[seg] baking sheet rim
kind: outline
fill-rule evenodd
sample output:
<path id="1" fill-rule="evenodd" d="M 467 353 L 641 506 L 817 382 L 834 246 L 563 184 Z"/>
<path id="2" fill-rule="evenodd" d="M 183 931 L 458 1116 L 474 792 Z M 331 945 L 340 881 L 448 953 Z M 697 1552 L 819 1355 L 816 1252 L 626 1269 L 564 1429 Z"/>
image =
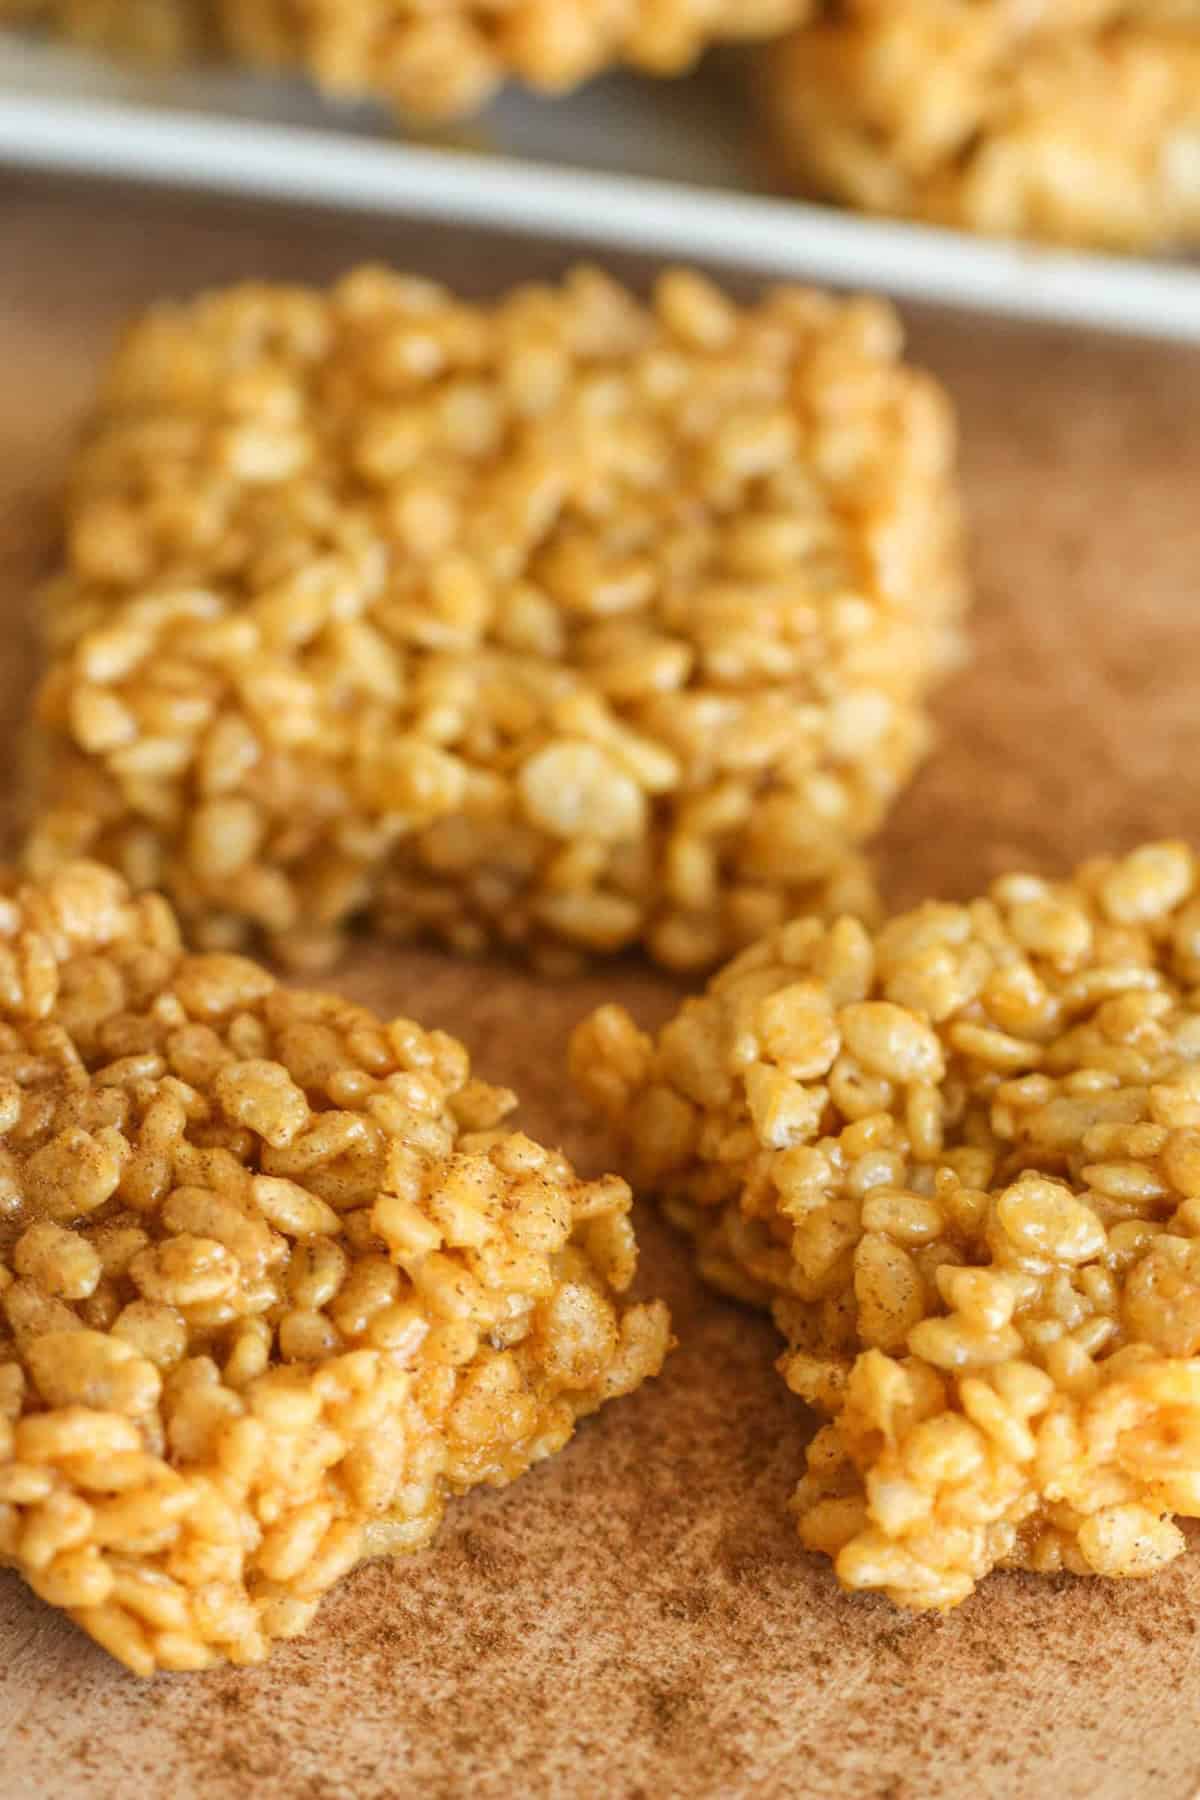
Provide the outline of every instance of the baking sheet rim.
<path id="1" fill-rule="evenodd" d="M 1007 316 L 1200 343 L 1200 271 L 1183 264 L 1097 256 L 972 239 L 963 234 L 847 215 L 820 206 L 626 175 L 351 136 L 302 126 L 229 118 L 118 101 L 31 96 L 0 89 L 0 165 L 209 191 L 399 217 L 433 217 L 456 224 L 726 266 L 766 276 L 811 279 L 887 292 L 896 297 Z"/>

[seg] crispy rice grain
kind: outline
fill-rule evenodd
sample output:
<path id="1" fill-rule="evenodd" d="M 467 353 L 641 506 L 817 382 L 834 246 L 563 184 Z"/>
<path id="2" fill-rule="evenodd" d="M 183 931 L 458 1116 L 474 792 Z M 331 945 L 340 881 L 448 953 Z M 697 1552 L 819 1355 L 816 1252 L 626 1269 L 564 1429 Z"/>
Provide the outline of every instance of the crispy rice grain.
<path id="1" fill-rule="evenodd" d="M 256 65 L 302 71 L 333 96 L 349 100 L 373 95 L 411 116 L 448 117 L 475 111 L 510 76 L 550 93 L 571 89 L 611 64 L 626 63 L 660 76 L 680 73 L 712 42 L 776 36 L 808 16 L 810 0 L 605 0 L 388 0 L 129 0 L 0 0 L 0 20 L 41 21 L 66 37 L 125 54 L 178 57 L 205 46 Z"/>
<path id="2" fill-rule="evenodd" d="M 1200 237 L 1200 6 L 1196 0 L 1065 0 L 1031 8 L 1024 0 L 833 0 L 816 20 L 763 58 L 760 92 L 782 165 L 801 186 L 866 209 L 916 217 L 994 234 L 1027 236 L 1114 249 L 1135 249 L 1196 242 Z"/>
<path id="3" fill-rule="evenodd" d="M 471 1078 L 466 1051 L 454 1038 L 320 994 L 285 990 L 254 964 L 231 954 L 184 955 L 170 907 L 95 864 L 74 864 L 37 887 L 0 880 L 0 1558 L 137 1673 L 262 1661 L 274 1639 L 302 1632 L 326 1590 L 361 1558 L 420 1547 L 435 1533 L 447 1498 L 479 1483 L 504 1484 L 567 1443 L 577 1419 L 657 1373 L 669 1344 L 669 1321 L 662 1304 L 622 1304 L 637 1258 L 624 1182 L 581 1182 L 564 1157 L 501 1125 L 515 1098 Z"/>
<path id="4" fill-rule="evenodd" d="M 789 1344 L 779 1366 L 790 1388 L 828 1419 L 811 1443 L 795 1503 L 805 1544 L 832 1557 L 841 1582 L 919 1608 L 956 1606 L 992 1567 L 1140 1577 L 1181 1553 L 1185 1541 L 1172 1515 L 1200 1515 L 1200 874 L 1188 846 L 1170 841 L 1085 865 L 1067 882 L 1010 874 L 970 905 L 926 904 L 870 933 L 857 921 L 797 921 L 740 955 L 652 1041 L 619 1007 L 604 1007 L 579 1028 L 571 1050 L 576 1079 L 627 1141 L 629 1171 L 695 1239 L 701 1272 L 725 1292 L 770 1307 Z"/>
<path id="5" fill-rule="evenodd" d="M 799 910 L 868 908 L 870 887 L 853 849 L 872 831 L 927 744 L 926 689 L 957 651 L 963 587 L 950 413 L 940 389 L 901 362 L 899 324 L 887 307 L 786 287 L 743 309 L 695 273 L 667 273 L 647 306 L 599 273 L 579 270 L 559 288 L 524 286 L 491 307 L 464 303 L 430 282 L 365 268 L 330 292 L 250 286 L 149 314 L 118 353 L 68 494 L 68 566 L 43 599 L 51 665 L 38 704 L 43 750 L 28 865 L 38 875 L 81 853 L 115 864 L 136 887 L 163 887 L 203 947 L 240 948 L 255 931 L 291 960 L 312 966 L 356 915 L 400 936 L 433 935 L 464 953 L 497 943 L 539 951 L 610 952 L 638 942 L 675 968 L 708 966 Z"/>

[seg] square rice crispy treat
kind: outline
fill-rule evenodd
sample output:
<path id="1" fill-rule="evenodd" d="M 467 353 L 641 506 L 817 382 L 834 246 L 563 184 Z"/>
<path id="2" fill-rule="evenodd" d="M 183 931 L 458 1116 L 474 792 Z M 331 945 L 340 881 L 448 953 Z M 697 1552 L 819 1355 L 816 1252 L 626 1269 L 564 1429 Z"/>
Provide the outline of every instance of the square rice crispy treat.
<path id="1" fill-rule="evenodd" d="M 831 0 L 817 20 L 763 59 L 759 90 L 781 167 L 802 187 L 858 207 L 991 233 L 1122 250 L 1200 242 L 1200 0 L 1056 0 L 1046 7 L 1021 0 Z"/>
<path id="2" fill-rule="evenodd" d="M 473 305 L 426 281 L 366 268 L 327 292 L 254 285 L 155 310 L 124 339 L 74 467 L 66 500 L 66 566 L 41 599 L 50 666 L 40 693 L 28 865 L 37 875 L 82 854 L 112 863 L 137 887 L 167 890 L 194 942 L 233 949 L 257 932 L 292 961 L 321 959 L 356 915 L 400 936 L 433 935 L 464 953 L 499 944 L 545 952 L 613 952 L 638 943 L 674 969 L 708 966 L 800 910 L 870 906 L 856 847 L 876 827 L 928 744 L 927 689 L 957 654 L 964 588 L 951 411 L 938 387 L 902 362 L 899 325 L 886 305 L 783 287 L 742 308 L 694 273 L 665 274 L 647 305 L 593 270 Z"/>
<path id="3" fill-rule="evenodd" d="M 40 22 L 61 35 L 97 48 L 158 59 L 184 56 L 205 49 L 256 65 L 304 73 L 333 97 L 350 100 L 373 96 L 411 117 L 451 117 L 475 111 L 509 76 L 551 94 L 568 90 L 611 65 L 626 64 L 656 75 L 675 75 L 689 66 L 709 43 L 774 36 L 805 20 L 811 0 L 617 0 L 443 0 L 431 5 L 428 0 L 0 0 L 0 21 Z"/>
<path id="4" fill-rule="evenodd" d="M 262 1661 L 274 1640 L 303 1632 L 326 1590 L 360 1559 L 420 1547 L 434 1534 L 447 1498 L 480 1483 L 503 1485 L 566 1444 L 578 1418 L 658 1372 L 670 1341 L 664 1307 L 623 1302 L 637 1260 L 628 1187 L 616 1178 L 581 1182 L 563 1156 L 502 1125 L 515 1097 L 473 1078 L 461 1043 L 403 1019 L 387 1021 L 329 994 L 287 991 L 255 963 L 226 953 L 185 955 L 170 907 L 157 895 L 134 897 L 110 869 L 79 863 L 37 887 L 0 879 L 0 1558 L 138 1674 Z"/>
<path id="5" fill-rule="evenodd" d="M 832 1557 L 841 1583 L 916 1608 L 952 1608 L 994 1567 L 1124 1577 L 1148 1575 L 1186 1548 L 1174 1515 L 1200 1518 L 1200 868 L 1187 845 L 1165 842 L 1085 865 L 1067 882 L 1010 874 L 971 904 L 926 904 L 870 933 L 858 922 L 797 921 L 743 953 L 651 1041 L 620 1008 L 606 1007 L 579 1028 L 572 1054 L 578 1080 L 624 1138 L 629 1172 L 695 1240 L 700 1270 L 721 1290 L 770 1308 L 789 1345 L 779 1367 L 792 1390 L 827 1419 L 811 1442 L 795 1502 L 803 1543 Z"/>

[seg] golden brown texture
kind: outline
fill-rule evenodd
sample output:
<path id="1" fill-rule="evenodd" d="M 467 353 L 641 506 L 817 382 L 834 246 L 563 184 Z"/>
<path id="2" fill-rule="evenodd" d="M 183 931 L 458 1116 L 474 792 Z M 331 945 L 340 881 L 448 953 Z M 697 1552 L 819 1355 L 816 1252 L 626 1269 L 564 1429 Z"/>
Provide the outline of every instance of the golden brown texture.
<path id="1" fill-rule="evenodd" d="M 628 64 L 657 75 L 674 75 L 687 68 L 710 42 L 775 36 L 806 17 L 811 0 L 520 0 L 501 6 L 485 0 L 458 0 L 432 9 L 409 0 L 327 0 L 322 6 L 295 0 L 222 0 L 223 28 L 232 51 L 252 62 L 304 69 L 329 93 L 349 97 L 375 94 L 408 115 L 446 117 L 476 110 L 509 75 L 551 94 L 570 89 L 614 63 Z"/>
<path id="2" fill-rule="evenodd" d="M 150 314 L 123 343 L 73 474 L 67 505 L 67 567 L 42 600 L 51 665 L 37 705 L 42 737 L 28 865 L 38 874 L 79 853 L 110 860 L 138 887 L 165 887 L 199 942 L 229 948 L 257 930 L 294 961 L 328 956 L 344 923 L 361 914 L 397 936 L 433 935 L 468 953 L 495 942 L 536 951 L 608 952 L 639 942 L 669 967 L 704 967 L 799 910 L 870 909 L 871 892 L 852 850 L 876 826 L 927 744 L 927 687 L 957 652 L 963 585 L 950 411 L 938 387 L 900 361 L 900 328 L 888 307 L 786 287 L 743 309 L 693 273 L 664 275 L 649 306 L 597 272 L 578 271 L 560 287 L 520 287 L 491 309 L 459 301 L 431 282 L 364 269 L 330 292 L 249 286 Z"/>
<path id="3" fill-rule="evenodd" d="M 769 1305 L 790 1346 L 780 1365 L 791 1390 L 832 1420 L 813 1440 L 795 1503 L 805 1544 L 834 1556 L 840 1580 L 915 1607 L 953 1607 L 995 1566 L 1126 1576 L 1149 1574 L 1185 1547 L 1170 1514 L 1200 1516 L 1200 886 L 1193 852 L 1172 841 L 1086 864 L 1066 883 L 1013 873 L 971 904 L 927 904 L 869 933 L 857 921 L 797 921 L 737 958 L 652 1041 L 617 1007 L 604 1008 L 578 1029 L 572 1052 L 578 1082 L 627 1135 L 631 1178 L 661 1196 L 670 1217 L 696 1238 L 700 1271 L 725 1292 Z"/>
<path id="4" fill-rule="evenodd" d="M 762 59 L 761 93 L 781 166 L 802 186 L 859 207 L 982 231 L 1117 249 L 1139 249 L 1194 242 L 1200 237 L 1200 9 L 1195 0 L 1089 0 L 1031 8 L 1019 0 L 844 0 Z"/>
<path id="5" fill-rule="evenodd" d="M 503 1485 L 566 1444 L 578 1418 L 660 1370 L 670 1334 L 664 1307 L 620 1304 L 637 1262 L 627 1186 L 615 1177 L 582 1183 L 563 1156 L 499 1126 L 515 1098 L 474 1078 L 458 1041 L 327 995 L 284 990 L 258 965 L 233 955 L 184 955 L 169 907 L 155 894 L 134 898 L 111 870 L 77 863 L 40 888 L 4 884 L 0 899 L 0 1558 L 137 1673 L 262 1661 L 273 1640 L 299 1635 L 336 1579 L 363 1558 L 422 1546 L 436 1530 L 447 1496 L 480 1483 Z"/>
<path id="6" fill-rule="evenodd" d="M 38 25 L 50 28 L 55 34 L 84 47 L 155 64 L 171 64 L 213 48 L 210 0 L 0 0 L 0 24 Z"/>
<path id="7" fill-rule="evenodd" d="M 807 17 L 811 0 L 444 0 L 431 6 L 427 0 L 0 0 L 0 20 L 41 21 L 67 37 L 99 48 L 160 59 L 218 45 L 224 54 L 255 64 L 304 72 L 330 95 L 350 100 L 374 96 L 412 117 L 448 117 L 475 111 L 510 76 L 553 94 L 571 88 L 613 64 L 628 64 L 658 75 L 675 75 L 690 65 L 710 42 L 777 35 Z"/>

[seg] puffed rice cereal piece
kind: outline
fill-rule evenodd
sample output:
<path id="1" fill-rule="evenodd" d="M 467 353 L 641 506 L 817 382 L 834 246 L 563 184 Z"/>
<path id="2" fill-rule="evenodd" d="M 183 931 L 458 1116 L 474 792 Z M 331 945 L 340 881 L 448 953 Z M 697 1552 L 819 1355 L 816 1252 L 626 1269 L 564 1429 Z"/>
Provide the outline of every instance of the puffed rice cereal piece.
<path id="1" fill-rule="evenodd" d="M 38 886 L 0 882 L 0 1558 L 137 1674 L 262 1661 L 274 1640 L 303 1632 L 327 1589 L 362 1558 L 416 1549 L 435 1533 L 447 1499 L 477 1484 L 504 1485 L 569 1441 L 577 1419 L 657 1373 L 670 1343 L 663 1305 L 622 1303 L 637 1261 L 628 1187 L 615 1177 L 581 1182 L 563 1156 L 502 1125 L 515 1097 L 472 1078 L 466 1051 L 453 1037 L 322 994 L 287 990 L 256 964 L 233 954 L 184 954 L 171 910 L 159 895 L 134 896 L 112 870 L 81 862 Z"/>
<path id="2" fill-rule="evenodd" d="M 708 966 L 800 910 L 869 908 L 871 890 L 853 850 L 876 826 L 928 743 L 927 688 L 957 654 L 964 590 L 950 410 L 936 384 L 902 363 L 899 323 L 885 305 L 784 287 L 743 308 L 695 273 L 665 273 L 647 305 L 595 270 L 474 305 L 425 280 L 364 268 L 328 292 L 252 285 L 150 313 L 118 352 L 69 489 L 66 568 L 42 601 L 50 664 L 38 705 L 42 745 L 27 866 L 38 875 L 79 854 L 114 863 L 135 886 L 167 890 L 193 942 L 226 950 L 259 933 L 285 958 L 311 968 L 357 915 L 398 936 L 434 935 L 462 953 L 500 944 L 552 955 L 615 952 L 638 942 L 675 969 Z"/>
<path id="3" fill-rule="evenodd" d="M 695 1240 L 700 1271 L 724 1292 L 769 1307 L 789 1344 L 779 1366 L 791 1390 L 828 1419 L 813 1439 L 795 1502 L 804 1544 L 830 1556 L 847 1588 L 882 1590 L 904 1607 L 949 1609 L 995 1566 L 1114 1577 L 1148 1575 L 1185 1548 L 1174 1515 L 1200 1517 L 1200 880 L 1193 850 L 1168 841 L 1085 864 L 1066 882 L 1013 873 L 971 904 L 926 904 L 869 933 L 857 920 L 794 922 L 740 955 L 652 1041 L 619 1007 L 604 1007 L 579 1027 L 571 1049 L 575 1079 L 623 1136 L 630 1173 Z"/>
<path id="4" fill-rule="evenodd" d="M 69 38 L 122 54 L 182 56 L 205 46 L 247 63 L 302 72 L 336 99 L 375 97 L 412 117 L 451 117 L 475 111 L 509 76 L 552 94 L 571 89 L 612 64 L 628 64 L 661 77 L 681 73 L 713 42 L 776 36 L 807 17 L 812 0 L 617 0 L 406 0 L 145 0 L 0 0 L 0 21 L 39 22 Z"/>
<path id="5" fill-rule="evenodd" d="M 1025 236 L 1123 251 L 1200 241 L 1200 4 L 1195 0 L 1061 0 L 1030 7 L 1025 0 L 841 0 L 762 60 L 760 94 L 782 167 L 801 187 L 862 208 L 1007 236 Z"/>

